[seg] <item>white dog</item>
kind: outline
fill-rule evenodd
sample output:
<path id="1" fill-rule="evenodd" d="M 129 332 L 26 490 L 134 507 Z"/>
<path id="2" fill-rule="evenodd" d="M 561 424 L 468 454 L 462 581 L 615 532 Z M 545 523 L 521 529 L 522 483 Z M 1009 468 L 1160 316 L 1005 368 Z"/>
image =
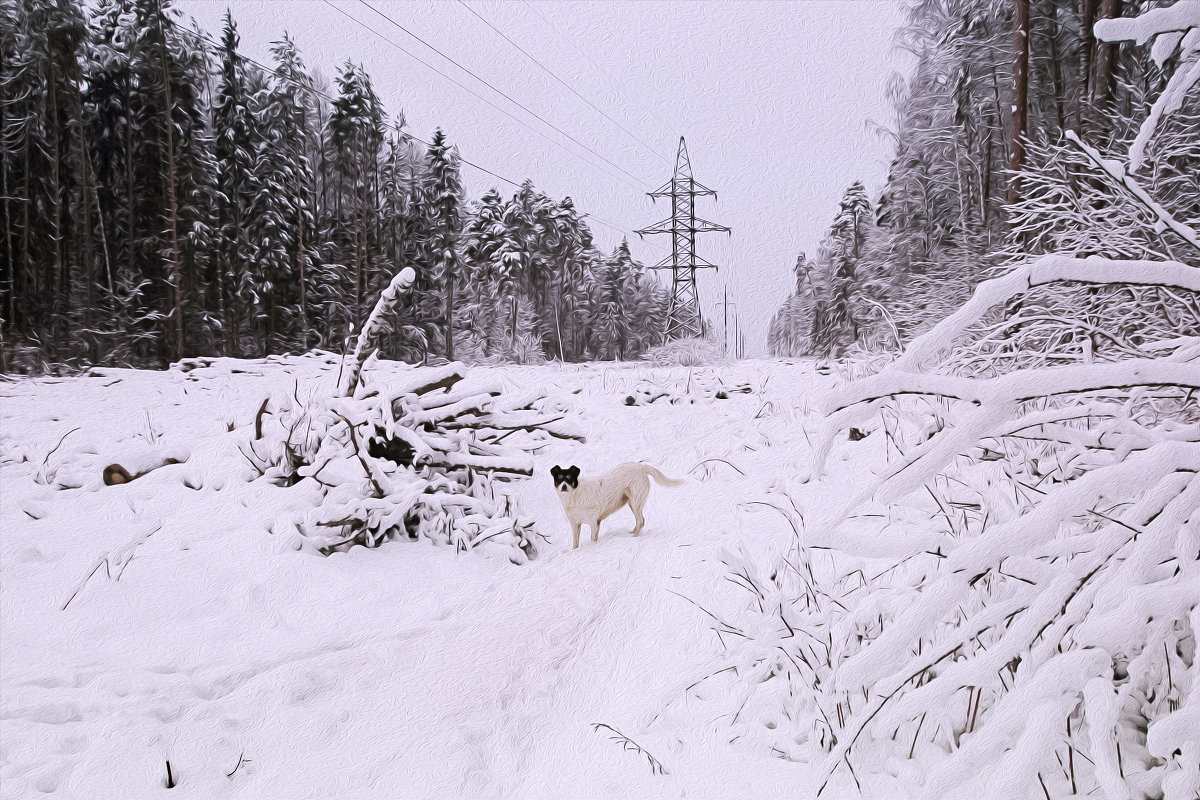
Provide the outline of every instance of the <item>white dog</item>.
<path id="1" fill-rule="evenodd" d="M 578 548 L 582 525 L 590 525 L 592 542 L 598 541 L 600 523 L 625 505 L 629 506 L 635 518 L 635 526 L 631 534 L 638 537 L 644 525 L 643 509 L 650 490 L 650 476 L 663 486 L 679 486 L 685 481 L 670 479 L 655 467 L 641 463 L 625 463 L 596 478 L 580 479 L 580 469 L 576 466 L 552 467 L 551 473 L 566 515 L 572 526 L 573 548 Z"/>

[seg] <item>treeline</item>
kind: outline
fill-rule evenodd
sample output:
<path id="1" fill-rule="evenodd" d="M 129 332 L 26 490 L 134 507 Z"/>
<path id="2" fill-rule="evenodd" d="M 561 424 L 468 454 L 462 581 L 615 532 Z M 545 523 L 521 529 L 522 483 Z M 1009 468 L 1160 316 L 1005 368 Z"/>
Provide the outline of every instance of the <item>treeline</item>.
<path id="1" fill-rule="evenodd" d="M 1092 29 L 1099 19 L 1136 15 L 1149 6 L 1140 0 L 922 0 L 912 5 L 898 44 L 917 58 L 911 76 L 893 87 L 897 116 L 894 157 L 885 186 L 873 207 L 858 183 L 850 188 L 814 260 L 799 257 L 795 291 L 775 313 L 767 342 L 773 355 L 840 356 L 853 347 L 896 347 L 959 307 L 979 281 L 1018 258 L 1042 252 L 1195 261 L 1200 253 L 1169 230 L 1160 230 L 1149 208 L 1089 156 L 1126 152 L 1141 120 L 1177 65 L 1175 57 L 1158 64 L 1146 47 L 1119 46 L 1097 40 Z M 1168 212 L 1193 226 L 1200 220 L 1200 91 L 1193 89 L 1179 110 L 1157 129 L 1133 175 Z"/>
<path id="2" fill-rule="evenodd" d="M 418 282 L 381 350 L 385 356 L 419 361 L 430 357 L 528 361 L 631 357 L 660 342 L 667 296 L 623 245 L 610 255 L 598 252 L 586 222 L 569 198 L 551 199 L 527 181 L 507 199 L 494 189 L 472 203 L 463 194 L 458 153 L 439 130 L 427 147 L 405 132 L 403 115 L 388 116 L 363 69 L 347 61 L 328 87 L 309 74 L 295 45 L 286 35 L 272 46 L 272 64 L 262 66 L 240 54 L 235 21 L 227 14 L 219 41 L 183 21 L 165 0 L 100 0 L 86 8 L 80 0 L 0 0 L 0 358 L 0 370 L 35 370 L 49 363 L 163 365 L 190 354 L 252 356 L 315 348 L 341 350 L 392 276 L 407 265 L 418 271 Z"/>

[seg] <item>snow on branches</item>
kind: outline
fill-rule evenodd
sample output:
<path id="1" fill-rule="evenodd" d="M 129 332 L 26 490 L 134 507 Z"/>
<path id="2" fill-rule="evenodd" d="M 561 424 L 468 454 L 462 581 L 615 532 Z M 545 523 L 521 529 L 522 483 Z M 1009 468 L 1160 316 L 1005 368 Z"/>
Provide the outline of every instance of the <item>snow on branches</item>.
<path id="1" fill-rule="evenodd" d="M 814 447 L 813 475 L 819 477 L 832 450 L 852 425 L 874 433 L 867 441 L 840 445 L 886 459 L 857 495 L 814 507 L 766 498 L 796 534 L 791 550 L 771 566 L 733 555 L 726 561 L 732 577 L 755 591 L 748 620 L 727 617 L 736 667 L 746 678 L 742 706 L 772 715 L 771 746 L 790 759 L 820 762 L 823 790 L 836 772 L 858 781 L 857 764 L 882 764 L 920 796 L 1018 797 L 1080 795 L 1102 790 L 1109 797 L 1182 799 L 1200 796 L 1200 741 L 1195 736 L 1200 688 L 1200 394 L 1200 271 L 1180 264 L 1049 257 L 981 285 L 965 308 L 913 342 L 902 356 L 878 374 L 833 390 L 824 398 L 825 427 Z M 978 338 L 1016 336 L 1004 323 L 1067 284 L 1098 292 L 1169 291 L 1179 300 L 1131 353 L 1113 350 L 1102 360 L 1017 360 L 994 374 L 977 369 Z M 1052 354 L 1070 338 L 1049 336 L 1036 345 Z"/>
<path id="2" fill-rule="evenodd" d="M 376 351 L 376 341 L 383 331 L 385 319 L 398 305 L 403 297 L 412 287 L 416 279 L 416 272 L 410 268 L 405 268 L 396 275 L 381 295 L 365 323 L 356 343 L 350 369 L 346 377 L 344 394 L 352 397 L 357 387 L 363 366 L 367 359 Z"/>
<path id="3" fill-rule="evenodd" d="M 1108 42 L 1132 41 L 1142 45 L 1153 42 L 1151 55 L 1156 65 L 1162 68 L 1167 60 L 1173 56 L 1178 58 L 1178 65 L 1168 81 L 1167 85 L 1151 107 L 1129 151 L 1130 171 L 1138 171 L 1145 158 L 1145 150 L 1161 120 L 1181 107 L 1188 91 L 1200 81 L 1200 0 L 1181 0 L 1170 7 L 1152 9 L 1134 18 L 1121 18 L 1100 20 L 1094 25 L 1097 39 Z"/>
<path id="4" fill-rule="evenodd" d="M 304 403 L 295 397 L 275 398 L 267 405 L 261 438 L 248 442 L 244 452 L 261 477 L 287 487 L 308 479 L 321 486 L 320 502 L 295 523 L 305 546 L 326 553 L 358 543 L 373 547 L 390 538 L 424 538 L 466 550 L 485 544 L 507 548 L 509 558 L 521 564 L 535 553 L 532 523 L 518 514 L 509 498 L 496 487 L 496 481 L 533 474 L 528 451 L 552 437 L 581 438 L 562 416 L 546 416 L 537 410 L 541 397 L 504 397 L 497 388 L 456 389 L 466 375 L 461 363 L 443 367 L 401 369 L 398 376 L 378 379 L 375 389 L 354 398 L 328 398 L 317 392 Z"/>
<path id="5" fill-rule="evenodd" d="M 981 284 L 967 303 L 924 335 L 913 341 L 893 366 L 894 371 L 909 372 L 924 369 L 936 369 L 939 364 L 951 363 L 948 354 L 973 327 L 986 322 L 986 314 L 1035 289 L 1053 284 L 1067 284 L 1094 287 L 1144 287 L 1177 292 L 1185 296 L 1200 293 L 1200 270 L 1175 262 L 1132 261 L 1108 259 L 1096 256 L 1080 259 L 1067 256 L 1048 255 L 1039 257 L 999 278 Z M 1176 317 L 1172 324 L 1189 325 L 1186 316 L 1196 317 L 1198 313 L 1194 297 L 1184 297 L 1184 318 Z M 1188 299 L 1192 300 L 1190 311 L 1186 308 Z M 1067 321 L 1064 314 L 1057 322 Z M 970 337 L 977 340 L 984 335 Z"/>

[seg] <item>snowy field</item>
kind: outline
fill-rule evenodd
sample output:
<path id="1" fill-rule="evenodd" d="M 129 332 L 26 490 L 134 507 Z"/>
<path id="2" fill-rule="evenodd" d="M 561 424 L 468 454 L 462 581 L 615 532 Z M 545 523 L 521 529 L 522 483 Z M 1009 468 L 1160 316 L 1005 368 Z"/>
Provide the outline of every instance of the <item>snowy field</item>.
<path id="1" fill-rule="evenodd" d="M 561 401 L 588 436 L 585 443 L 556 440 L 535 453 L 535 476 L 506 485 L 543 535 L 536 560 L 520 567 L 484 549 L 465 553 L 423 542 L 392 542 L 324 557 L 296 549 L 296 538 L 271 523 L 312 481 L 285 488 L 256 480 L 242 452 L 264 396 L 334 384 L 337 364 L 313 358 L 223 361 L 185 372 L 96 369 L 87 377 L 26 379 L 3 384 L 1 592 L 3 629 L 0 776 L 4 797 L 151 797 L 164 793 L 169 760 L 177 797 L 803 797 L 815 792 L 815 768 L 776 757 L 739 735 L 745 726 L 776 727 L 769 717 L 733 720 L 715 672 L 728 667 L 712 618 L 746 603 L 723 561 L 730 551 L 780 550 L 791 535 L 787 521 L 754 503 L 805 471 L 818 418 L 812 396 L 834 382 L 805 363 L 751 362 L 697 369 L 599 365 L 474 369 L 469 380 L 498 378 L 511 391 L 536 388 Z M 625 460 L 645 460 L 688 482 L 680 488 L 652 488 L 643 536 L 632 539 L 628 509 L 606 522 L 600 542 L 569 550 L 569 530 L 547 472 L 553 464 L 579 464 L 585 477 Z M 802 504 L 833 504 L 862 478 L 839 461 L 824 482 L 794 487 Z M 158 467 L 130 484 L 105 486 L 100 473 L 109 462 Z M 626 406 L 626 398 L 645 385 L 667 388 L 679 401 Z M 861 775 L 867 795 L 895 796 L 883 778 Z M 390 363 L 367 365 L 373 386 L 386 386 Z M 645 750 L 628 749 L 598 722 L 612 727 Z M 717 384 L 750 388 L 716 400 Z M 850 776 L 839 774 L 825 796 L 838 796 Z M 853 444 L 869 453 L 879 436 Z"/>

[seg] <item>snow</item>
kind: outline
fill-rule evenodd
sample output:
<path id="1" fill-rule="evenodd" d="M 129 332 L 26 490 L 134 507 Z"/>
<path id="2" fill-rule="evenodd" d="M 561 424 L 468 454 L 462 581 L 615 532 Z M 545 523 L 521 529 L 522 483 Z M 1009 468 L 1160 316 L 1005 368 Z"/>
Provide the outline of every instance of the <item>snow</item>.
<path id="1" fill-rule="evenodd" d="M 1169 228 L 1200 253 L 1200 232 L 1175 218 L 1143 188 L 1139 182 L 1127 172 L 1124 165 L 1115 159 L 1106 159 L 1093 147 L 1085 143 L 1073 131 L 1067 130 L 1064 136 L 1083 151 L 1085 155 L 1102 170 L 1121 185 L 1156 217 L 1156 230 L 1161 231 Z M 1135 171 L 1141 167 L 1144 161 L 1144 151 L 1153 135 L 1158 120 L 1176 111 L 1182 104 L 1188 89 L 1200 80 L 1200 56 L 1193 62 L 1173 75 L 1168 87 L 1157 98 L 1129 151 L 1130 168 Z"/>
<path id="2" fill-rule="evenodd" d="M 1186 31 L 1190 28 L 1200 28 L 1200 0 L 1180 0 L 1169 7 L 1151 9 L 1133 18 L 1119 18 L 1099 20 L 1094 27 L 1097 38 L 1105 42 L 1130 41 L 1145 44 L 1159 35 L 1174 32 Z"/>
<path id="3" fill-rule="evenodd" d="M 1143 166 L 1146 149 L 1160 121 L 1181 107 L 1188 92 L 1200 79 L 1200 0 L 1181 0 L 1168 7 L 1151 9 L 1133 18 L 1100 19 L 1094 26 L 1096 38 L 1108 42 L 1133 41 L 1140 45 L 1152 42 L 1151 55 L 1155 64 L 1161 69 L 1171 56 L 1178 54 L 1179 64 L 1171 75 L 1166 86 L 1155 100 L 1129 149 L 1130 170 L 1135 172 Z M 1108 172 L 1123 183 L 1162 218 L 1165 213 L 1124 171 L 1119 164 L 1115 169 L 1097 159 L 1091 151 L 1089 155 Z M 1200 250 L 1195 231 L 1191 235 L 1188 240 Z M 1163 222 L 1173 221 L 1167 214 Z"/>
<path id="4" fill-rule="evenodd" d="M 0 671 L 0 793 L 5 797 L 150 797 L 163 791 L 169 759 L 178 797 L 772 797 L 809 792 L 811 772 L 730 740 L 728 725 L 684 690 L 717 667 L 718 643 L 700 606 L 737 591 L 724 580 L 720 554 L 731 542 L 754 544 L 763 520 L 737 508 L 806 457 L 803 429 L 813 415 L 808 390 L 825 380 L 807 366 L 747 362 L 720 367 L 720 380 L 755 389 L 720 400 L 702 392 L 689 403 L 628 407 L 623 400 L 640 383 L 676 386 L 713 379 L 713 370 L 620 365 L 514 367 L 473 370 L 471 379 L 515 395 L 544 390 L 559 407 L 576 407 L 589 442 L 556 440 L 535 454 L 535 477 L 506 485 L 550 542 L 531 564 L 419 542 L 392 542 L 323 557 L 291 549 L 292 538 L 271 523 L 311 504 L 312 480 L 281 488 L 255 477 L 238 447 L 251 437 L 262 398 L 336 387 L 338 363 L 325 358 L 274 358 L 163 372 L 96 369 L 88 377 L 22 380 L 0 385 L 3 401 L 0 528 Z M 553 463 L 578 463 L 585 475 L 637 458 L 689 483 L 651 491 L 644 535 L 631 539 L 627 510 L 607 522 L 599 543 L 566 550 L 568 529 L 546 472 Z M 126 485 L 104 486 L 98 476 L 107 463 L 134 458 L 147 473 Z M 366 389 L 387 392 L 394 365 L 375 361 L 365 371 Z M 662 763 L 668 774 L 656 774 L 646 756 L 625 748 L 594 722 L 617 729 Z"/>
<path id="5" fill-rule="evenodd" d="M 357 338 L 351 361 L 351 368 L 347 375 L 346 384 L 347 394 L 352 395 L 357 385 L 362 366 L 375 350 L 375 340 L 377 333 L 384 326 L 384 321 L 414 284 L 416 279 L 416 273 L 412 268 L 406 267 L 395 275 L 381 294 L 362 328 L 362 332 Z"/>
<path id="6" fill-rule="evenodd" d="M 1101 284 L 1119 283 L 1150 286 L 1159 285 L 1200 292 L 1200 270 L 1179 262 L 1145 261 L 1130 261 L 1093 256 L 1082 258 L 1050 254 L 1037 257 L 1001 277 L 981 283 L 968 302 L 909 345 L 894 364 L 895 369 L 911 371 L 930 364 L 989 309 L 995 307 L 1033 287 L 1061 281 Z"/>
<path id="7" fill-rule="evenodd" d="M 1067 785 L 1058 743 L 1073 723 L 1081 778 L 1115 796 L 1195 797 L 1198 689 L 1193 632 L 1199 628 L 1200 430 L 1185 389 L 1091 390 L 1159 383 L 1200 388 L 1200 372 L 1185 340 L 1172 339 L 1166 358 L 1059 366 L 980 379 L 897 368 L 936 360 L 972 323 L 956 315 L 879 373 L 843 384 L 858 368 L 818 369 L 811 362 L 742 361 L 695 367 L 618 364 L 420 368 L 368 359 L 356 398 L 334 398 L 342 363 L 331 355 L 192 362 L 165 372 L 95 369 L 83 377 L 14 380 L 1 384 L 0 471 L 0 796 L 157 797 L 170 763 L 178 797 L 282 797 L 813 797 L 1026 797 Z M 317 556 L 302 529 L 343 515 L 342 496 L 357 483 L 365 514 L 388 515 L 417 501 L 397 471 L 385 496 L 373 497 L 361 463 L 347 456 L 310 470 L 342 491 L 323 496 L 315 479 L 282 486 L 260 478 L 249 457 L 284 420 L 286 398 L 354 416 L 357 404 L 406 398 L 405 420 L 488 404 L 498 426 L 551 418 L 562 434 L 536 440 L 510 481 L 493 483 L 535 527 L 536 557 L 517 566 L 499 549 L 445 547 L 425 538 Z M 547 472 L 552 465 L 579 465 L 585 477 L 632 459 L 651 462 L 686 485 L 652 489 L 643 536 L 630 538 L 628 510 L 607 521 L 600 541 L 570 550 L 567 525 Z M 980 287 L 968 310 L 974 317 L 1035 284 L 1084 276 L 1164 283 L 1195 291 L 1195 270 L 1178 265 L 1047 258 Z M 511 532 L 473 509 L 496 498 L 447 495 L 481 538 Z M 1045 443 L 998 462 L 983 457 L 1034 432 Z M 105 487 L 100 470 L 116 461 L 140 477 Z M 939 494 L 961 500 L 962 522 L 938 514 Z M 1036 482 L 1034 501 L 1008 491 L 1023 480 Z M 930 392 L 958 399 L 891 398 L 908 392 Z M 414 388 L 454 383 L 447 392 L 413 395 Z M 416 442 L 440 442 L 441 433 L 422 429 Z"/>

